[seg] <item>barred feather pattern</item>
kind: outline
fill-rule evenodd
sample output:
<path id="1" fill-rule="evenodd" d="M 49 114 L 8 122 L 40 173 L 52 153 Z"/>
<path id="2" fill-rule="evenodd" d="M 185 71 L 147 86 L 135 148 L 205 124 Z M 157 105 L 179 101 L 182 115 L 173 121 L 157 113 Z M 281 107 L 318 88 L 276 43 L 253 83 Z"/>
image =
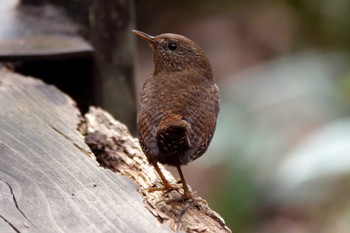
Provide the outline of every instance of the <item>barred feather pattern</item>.
<path id="1" fill-rule="evenodd" d="M 150 162 L 158 162 L 174 166 L 179 165 L 184 165 L 193 160 L 201 156 L 207 149 L 215 131 L 217 117 L 219 110 L 219 104 L 218 87 L 214 84 L 211 74 L 194 72 L 196 71 L 186 70 L 185 72 L 167 73 L 160 73 L 147 79 L 142 90 L 138 107 L 137 117 L 137 121 L 140 145 Z"/>

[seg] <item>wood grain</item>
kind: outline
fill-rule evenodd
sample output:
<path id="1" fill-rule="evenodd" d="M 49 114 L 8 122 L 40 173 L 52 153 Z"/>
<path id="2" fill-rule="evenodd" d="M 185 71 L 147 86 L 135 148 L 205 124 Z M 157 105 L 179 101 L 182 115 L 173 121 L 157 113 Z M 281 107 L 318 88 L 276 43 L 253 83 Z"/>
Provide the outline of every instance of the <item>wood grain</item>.
<path id="1" fill-rule="evenodd" d="M 199 198 L 194 202 L 178 202 L 166 203 L 170 199 L 180 197 L 182 190 L 175 190 L 165 194 L 161 192 L 147 192 L 148 187 L 161 184 L 152 166 L 150 166 L 140 148 L 137 140 L 130 135 L 127 128 L 102 109 L 91 107 L 89 113 L 82 117 L 71 99 L 54 87 L 32 78 L 19 75 L 0 67 L 0 232 L 125 232 L 172 232 L 176 231 L 195 232 L 230 232 L 221 217 L 207 206 L 206 201 Z M 169 172 L 163 171 L 169 181 L 176 182 Z"/>
<path id="2" fill-rule="evenodd" d="M 86 123 L 86 142 L 91 148 L 100 163 L 104 166 L 118 173 L 131 178 L 136 183 L 143 195 L 146 208 L 161 222 L 169 226 L 175 231 L 181 230 L 187 232 L 231 232 L 225 224 L 224 220 L 214 211 L 210 209 L 205 200 L 198 196 L 198 200 L 194 202 L 187 202 L 185 203 L 176 201 L 169 203 L 169 200 L 178 199 L 182 194 L 182 189 L 172 191 L 165 194 L 162 192 L 148 192 L 146 189 L 154 185 L 161 186 L 162 184 L 155 171 L 152 165 L 149 164 L 139 145 L 138 140 L 134 138 L 130 135 L 126 126 L 114 119 L 110 114 L 99 108 L 93 108 L 85 115 Z M 160 167 L 166 177 L 171 183 L 177 183 L 174 178 L 161 164 Z"/>
<path id="3" fill-rule="evenodd" d="M 73 101 L 53 86 L 49 86 L 38 80 L 16 74 L 4 69 L 0 69 L 0 232 L 167 232 L 171 230 L 165 225 L 161 225 L 145 207 L 137 186 L 127 177 L 118 175 L 99 166 L 89 148 L 85 143 L 82 135 L 77 129 L 81 121 L 81 117 Z"/>

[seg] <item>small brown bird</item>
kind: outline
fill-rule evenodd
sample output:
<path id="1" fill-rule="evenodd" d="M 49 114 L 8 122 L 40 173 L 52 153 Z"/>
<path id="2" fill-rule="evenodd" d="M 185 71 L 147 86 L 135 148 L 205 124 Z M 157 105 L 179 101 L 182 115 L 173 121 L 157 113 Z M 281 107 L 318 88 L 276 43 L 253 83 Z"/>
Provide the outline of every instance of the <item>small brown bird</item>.
<path id="1" fill-rule="evenodd" d="M 168 182 L 157 165 L 157 162 L 177 167 L 182 183 L 184 191 L 182 199 L 194 199 L 188 188 L 180 167 L 201 156 L 207 149 L 215 131 L 217 117 L 219 110 L 219 102 L 218 89 L 214 81 L 211 66 L 206 56 L 201 48 L 191 40 L 181 35 L 167 33 L 156 36 L 152 36 L 133 29 L 134 33 L 149 43 L 153 50 L 154 70 L 152 75 L 145 82 L 140 97 L 137 113 L 137 127 L 140 144 L 149 161 L 155 168 L 163 183 L 163 188 L 149 188 L 149 191 L 156 191 L 176 189 L 176 187 Z"/>

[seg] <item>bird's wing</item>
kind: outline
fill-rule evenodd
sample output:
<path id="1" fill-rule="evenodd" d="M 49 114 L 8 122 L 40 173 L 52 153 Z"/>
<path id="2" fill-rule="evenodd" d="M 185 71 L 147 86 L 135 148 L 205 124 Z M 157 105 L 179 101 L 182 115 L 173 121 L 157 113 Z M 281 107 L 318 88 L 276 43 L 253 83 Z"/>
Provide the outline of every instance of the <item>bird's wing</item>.
<path id="1" fill-rule="evenodd" d="M 200 104 L 199 106 L 191 111 L 189 115 L 183 119 L 190 123 L 192 130 L 189 135 L 189 139 L 192 145 L 195 145 L 183 156 L 184 164 L 195 159 L 202 155 L 207 149 L 210 143 L 215 131 L 217 118 L 220 108 L 220 106 L 217 86 L 214 84 L 209 90 L 206 95 L 200 95 L 198 101 Z"/>

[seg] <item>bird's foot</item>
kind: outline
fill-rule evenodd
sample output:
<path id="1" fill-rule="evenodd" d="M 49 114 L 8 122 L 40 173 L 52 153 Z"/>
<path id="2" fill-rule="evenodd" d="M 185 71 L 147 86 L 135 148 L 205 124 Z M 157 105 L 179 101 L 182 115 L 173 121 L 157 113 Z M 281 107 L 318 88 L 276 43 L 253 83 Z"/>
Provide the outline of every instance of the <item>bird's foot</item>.
<path id="1" fill-rule="evenodd" d="M 201 203 L 207 205 L 207 201 L 196 195 L 196 192 L 184 192 L 184 194 L 179 197 L 173 198 L 172 198 L 165 200 L 166 205 L 167 204 L 170 204 L 174 202 L 186 202 Z"/>
<path id="2" fill-rule="evenodd" d="M 198 203 L 198 202 L 206 204 L 208 203 L 203 199 L 201 197 L 197 196 L 196 192 L 192 192 L 187 190 L 188 191 L 184 191 L 184 192 L 181 196 L 177 197 L 172 197 L 165 200 L 164 199 L 165 203 L 170 204 L 174 202 L 191 202 Z M 178 190 L 183 188 L 183 185 L 181 184 L 174 184 L 166 183 L 168 184 L 161 186 L 163 187 L 150 187 L 146 189 L 147 192 L 164 191 L 164 195 L 165 194 L 174 190 Z"/>
<path id="3" fill-rule="evenodd" d="M 181 185 L 171 184 L 168 183 L 166 184 L 161 187 L 150 187 L 146 189 L 148 192 L 161 191 L 169 192 L 173 190 L 177 190 L 181 188 L 182 187 Z"/>

